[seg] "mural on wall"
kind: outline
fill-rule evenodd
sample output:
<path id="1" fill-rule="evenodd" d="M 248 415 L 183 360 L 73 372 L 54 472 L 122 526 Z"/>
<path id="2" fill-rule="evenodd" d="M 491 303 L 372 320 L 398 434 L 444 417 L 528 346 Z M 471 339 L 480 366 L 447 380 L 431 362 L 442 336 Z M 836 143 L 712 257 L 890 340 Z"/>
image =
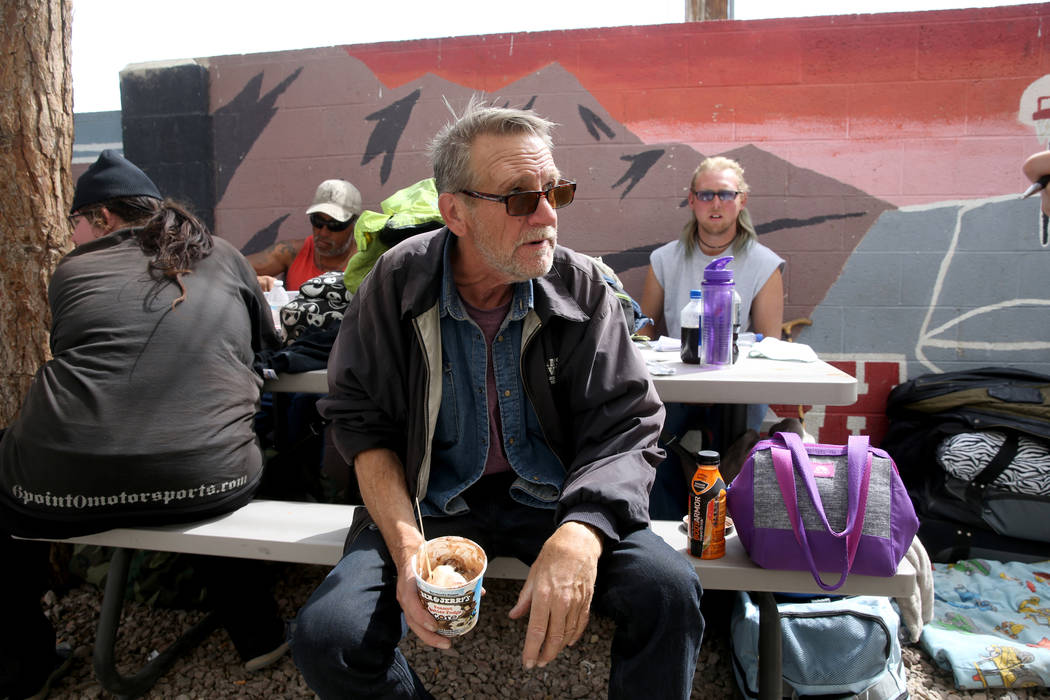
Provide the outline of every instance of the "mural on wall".
<path id="1" fill-rule="evenodd" d="M 390 177 L 393 160 L 401 137 L 407 125 L 414 106 L 420 97 L 421 89 L 416 91 L 365 117 L 366 121 L 375 121 L 376 125 L 371 132 L 360 165 L 365 166 L 378 156 L 383 156 L 380 172 L 380 182 L 385 185 Z"/>
<path id="2" fill-rule="evenodd" d="M 560 243 L 603 258 L 620 274 L 629 292 L 640 297 L 650 250 L 677 236 L 689 213 L 683 205 L 691 172 L 705 155 L 727 154 L 743 163 L 752 192 L 748 205 L 762 241 L 785 258 L 786 319 L 812 318 L 800 338 L 824 356 L 874 378 L 866 409 L 876 414 L 887 384 L 926 372 L 1008 364 L 1050 374 L 1049 248 L 1036 197 L 1021 201 L 1023 159 L 1050 141 L 1050 3 L 1012 7 L 741 22 L 734 21 L 468 37 L 208 58 L 217 181 L 215 230 L 246 251 L 310 233 L 303 213 L 319 181 L 337 176 L 355 182 L 372 211 L 391 193 L 431 174 L 425 155 L 427 140 L 476 92 L 499 104 L 532 108 L 557 123 L 555 158 L 562 172 L 580 183 L 574 205 L 559 211 Z"/>
<path id="3" fill-rule="evenodd" d="M 873 351 L 900 352 L 900 337 L 913 339 L 907 350 L 908 376 L 988 365 L 1026 366 L 1045 373 L 1050 355 L 1050 254 L 1046 233 L 1046 218 L 1040 215 L 1038 198 L 1021 202 L 1018 193 L 959 201 L 948 201 L 908 206 L 883 214 L 869 231 L 813 318 L 817 329 L 830 326 L 836 308 L 856 310 L 854 333 L 843 338 L 842 353 Z M 1017 122 L 1034 128 L 1038 140 L 1030 147 L 1035 151 L 1045 147 L 1050 133 L 1050 75 L 1034 81 L 1021 95 Z M 877 330 L 891 327 L 898 329 L 894 337 L 888 337 Z M 872 297 L 885 300 L 881 307 L 870 305 Z"/>
<path id="4" fill-rule="evenodd" d="M 813 317 L 815 337 L 838 322 L 850 331 L 842 337 L 842 353 L 875 352 L 904 352 L 908 359 L 908 376 L 990 365 L 1030 367 L 1045 374 L 1050 354 L 1050 283 L 1050 252 L 1031 234 L 1008 224 L 1019 219 L 1038 220 L 1038 202 L 1019 203 L 1017 194 L 963 202 L 946 202 L 902 208 L 885 214 L 872 227 Z M 911 343 L 901 348 L 902 338 Z"/>
<path id="5" fill-rule="evenodd" d="M 298 154 L 291 156 L 280 112 L 245 156 L 218 163 L 220 170 L 233 172 L 228 190 L 216 209 L 217 230 L 249 252 L 286 238 L 301 238 L 309 232 L 302 215 L 317 183 L 332 176 L 350 179 L 362 192 L 366 208 L 378 210 L 377 203 L 397 189 L 431 175 L 424 153 L 427 141 L 448 120 L 449 108 L 461 108 L 475 91 L 427 74 L 389 91 L 368 68 L 351 57 L 345 57 L 342 71 L 357 90 L 377 95 L 368 112 L 353 106 L 357 122 L 341 118 L 342 138 L 354 144 L 343 152 L 324 149 L 334 136 L 323 127 L 294 134 Z M 554 63 L 487 96 L 493 103 L 531 108 L 556 122 L 555 157 L 563 173 L 579 182 L 575 204 L 559 212 L 560 242 L 577 250 L 601 257 L 618 272 L 630 292 L 639 297 L 651 250 L 676 237 L 688 216 L 685 195 L 693 170 L 707 154 L 681 143 L 645 144 L 595 100 L 564 67 Z M 797 166 L 752 144 L 720 152 L 743 163 L 752 192 L 749 205 L 761 240 L 787 258 L 789 287 L 786 317 L 809 317 L 834 280 L 827 270 L 841 270 L 853 249 L 880 214 L 892 205 L 834 179 Z M 331 60 L 317 66 L 299 65 L 287 69 L 304 81 L 317 81 L 314 72 L 332 71 Z M 297 82 L 291 82 L 283 99 L 285 112 L 297 112 Z M 325 125 L 349 112 L 346 106 L 333 106 L 331 115 L 313 117 Z M 256 204 L 259 187 L 265 187 L 270 201 Z M 295 188 L 296 201 L 272 200 Z M 219 143 L 227 136 L 217 123 L 215 137 Z M 812 196 L 792 195 L 793 190 L 816 193 Z M 339 97 L 328 90 L 327 99 L 337 103 Z"/>
<path id="6" fill-rule="evenodd" d="M 281 94 L 295 81 L 299 74 L 297 69 L 264 94 L 260 94 L 263 77 L 262 73 L 256 74 L 243 87 L 235 98 L 212 113 L 213 130 L 222 132 L 224 138 L 215 141 L 216 200 L 221 201 L 236 168 L 253 147 L 258 137 L 277 113 L 276 103 Z"/>

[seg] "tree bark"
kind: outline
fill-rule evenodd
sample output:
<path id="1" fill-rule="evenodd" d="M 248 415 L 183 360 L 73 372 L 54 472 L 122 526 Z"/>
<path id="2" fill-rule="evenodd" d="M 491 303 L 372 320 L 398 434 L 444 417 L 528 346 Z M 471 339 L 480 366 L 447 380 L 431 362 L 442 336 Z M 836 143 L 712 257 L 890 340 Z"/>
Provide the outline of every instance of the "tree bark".
<path id="1" fill-rule="evenodd" d="M 0 0 L 0 96 L 0 228 L 0 427 L 8 425 L 18 411 L 35 371 L 50 357 L 49 342 L 50 315 L 46 288 L 56 264 L 71 247 L 71 228 L 66 217 L 72 196 L 71 160 L 73 135 L 71 65 L 71 0 Z"/>
<path id="2" fill-rule="evenodd" d="M 729 0 L 686 0 L 686 21 L 702 21 L 709 20 L 728 19 Z"/>

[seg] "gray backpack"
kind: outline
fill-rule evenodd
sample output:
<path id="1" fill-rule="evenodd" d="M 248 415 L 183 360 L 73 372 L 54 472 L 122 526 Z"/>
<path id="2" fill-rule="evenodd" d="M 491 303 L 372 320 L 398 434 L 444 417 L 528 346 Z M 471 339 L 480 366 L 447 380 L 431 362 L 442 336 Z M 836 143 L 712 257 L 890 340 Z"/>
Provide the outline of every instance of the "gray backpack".
<path id="1" fill-rule="evenodd" d="M 895 700 L 909 697 L 898 632 L 901 619 L 888 598 L 876 596 L 853 596 L 813 599 L 777 594 L 781 622 L 783 686 L 781 696 L 787 698 L 813 697 L 858 698 L 862 700 Z M 733 667 L 738 687 L 747 698 L 758 698 L 758 659 L 759 611 L 747 592 L 738 592 L 731 617 L 730 630 Z"/>

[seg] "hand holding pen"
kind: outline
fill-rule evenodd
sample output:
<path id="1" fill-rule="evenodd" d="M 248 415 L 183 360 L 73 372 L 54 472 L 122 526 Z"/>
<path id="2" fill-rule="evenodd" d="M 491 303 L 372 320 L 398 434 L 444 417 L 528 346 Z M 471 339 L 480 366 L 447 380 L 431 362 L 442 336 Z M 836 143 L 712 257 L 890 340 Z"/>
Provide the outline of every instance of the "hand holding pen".
<path id="1" fill-rule="evenodd" d="M 1038 192 L 1042 192 L 1042 209 L 1044 214 L 1050 215 L 1050 190 L 1046 189 L 1050 183 L 1050 151 L 1041 151 L 1030 156 L 1022 166 L 1022 170 L 1027 179 L 1032 183 L 1020 197 L 1026 198 Z"/>

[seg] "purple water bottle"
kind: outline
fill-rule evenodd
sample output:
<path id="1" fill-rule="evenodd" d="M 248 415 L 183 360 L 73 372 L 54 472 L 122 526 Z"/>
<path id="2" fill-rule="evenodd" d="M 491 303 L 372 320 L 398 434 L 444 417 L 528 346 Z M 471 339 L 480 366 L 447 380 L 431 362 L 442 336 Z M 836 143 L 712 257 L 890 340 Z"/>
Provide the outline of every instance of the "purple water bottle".
<path id="1" fill-rule="evenodd" d="M 701 325 L 702 329 L 701 351 L 703 365 L 728 365 L 732 363 L 733 281 L 733 271 L 724 267 L 734 259 L 731 255 L 716 259 L 706 266 L 701 287 L 703 308 Z"/>

